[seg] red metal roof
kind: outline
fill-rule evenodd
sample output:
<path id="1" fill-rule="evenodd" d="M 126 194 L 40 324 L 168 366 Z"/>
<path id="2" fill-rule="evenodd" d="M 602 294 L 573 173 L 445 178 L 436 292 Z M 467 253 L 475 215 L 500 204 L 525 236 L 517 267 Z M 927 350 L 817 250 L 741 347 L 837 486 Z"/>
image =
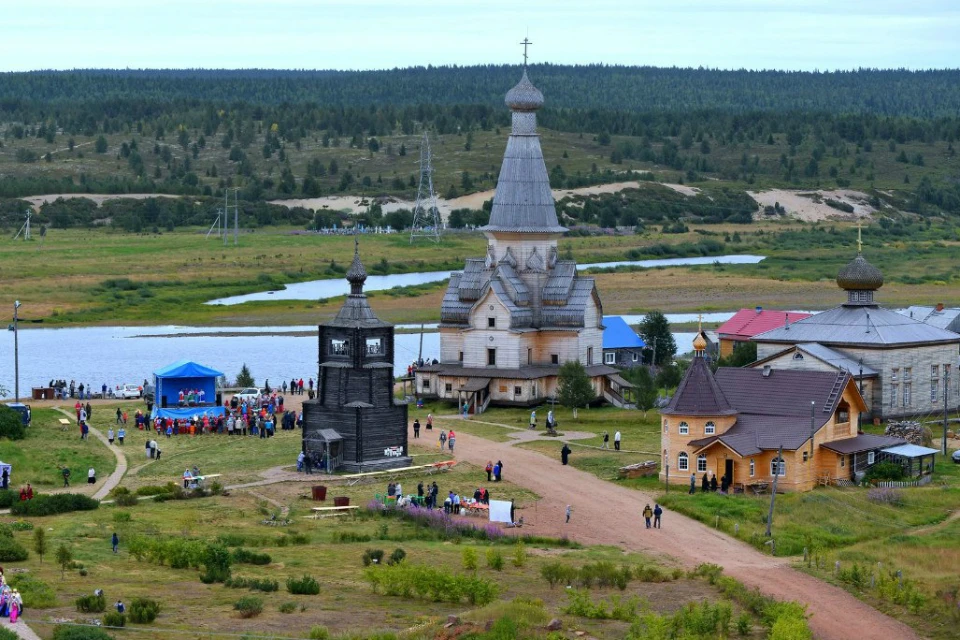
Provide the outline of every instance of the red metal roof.
<path id="1" fill-rule="evenodd" d="M 747 339 L 764 332 L 785 326 L 788 314 L 791 323 L 810 317 L 811 314 L 799 312 L 787 312 L 776 310 L 741 309 L 733 317 L 718 328 L 716 333 L 722 338 L 738 338 Z"/>

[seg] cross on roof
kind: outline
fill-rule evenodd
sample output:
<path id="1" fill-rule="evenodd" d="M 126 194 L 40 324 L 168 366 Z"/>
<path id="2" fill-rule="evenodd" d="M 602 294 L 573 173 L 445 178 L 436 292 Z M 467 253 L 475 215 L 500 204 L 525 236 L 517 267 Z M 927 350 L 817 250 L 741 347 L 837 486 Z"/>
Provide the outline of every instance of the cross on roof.
<path id="1" fill-rule="evenodd" d="M 860 221 L 858 219 L 858 237 L 857 241 L 858 245 L 858 253 L 862 253 L 862 226 Z"/>
<path id="2" fill-rule="evenodd" d="M 703 316 L 701 312 L 699 315 L 698 313 L 698 334 L 703 331 L 702 330 L 702 320 Z"/>
<path id="3" fill-rule="evenodd" d="M 523 45 L 524 49 L 524 55 L 523 53 L 524 61 L 524 66 L 526 69 L 527 65 L 528 54 L 527 50 L 529 45 L 533 44 L 526 36 L 524 40 L 519 44 Z"/>

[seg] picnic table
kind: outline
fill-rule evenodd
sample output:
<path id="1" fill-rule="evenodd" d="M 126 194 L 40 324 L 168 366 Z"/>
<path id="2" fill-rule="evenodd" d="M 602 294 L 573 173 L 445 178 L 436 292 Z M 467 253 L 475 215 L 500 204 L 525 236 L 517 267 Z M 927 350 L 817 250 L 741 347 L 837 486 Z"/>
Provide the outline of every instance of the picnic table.
<path id="1" fill-rule="evenodd" d="M 489 513 L 489 505 L 482 503 L 461 503 L 460 508 L 469 515 L 481 515 Z"/>
<path id="2" fill-rule="evenodd" d="M 303 516 L 308 519 L 318 519 L 328 517 L 345 515 L 355 510 L 361 509 L 358 505 L 348 505 L 344 506 L 336 506 L 312 507 L 313 515 Z"/>

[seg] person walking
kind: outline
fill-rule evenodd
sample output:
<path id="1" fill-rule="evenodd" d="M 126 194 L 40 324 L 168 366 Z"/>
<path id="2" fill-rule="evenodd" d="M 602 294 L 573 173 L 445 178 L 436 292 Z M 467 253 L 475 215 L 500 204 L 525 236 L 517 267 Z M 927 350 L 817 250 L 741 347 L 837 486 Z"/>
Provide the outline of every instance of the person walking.
<path id="1" fill-rule="evenodd" d="M 614 439 L 614 447 L 616 451 L 620 451 L 621 439 L 621 433 L 619 430 L 615 432 Z"/>
<path id="2" fill-rule="evenodd" d="M 446 442 L 447 436 L 445 431 L 441 430 L 439 437 L 439 446 L 441 450 L 442 451 Z"/>
<path id="3" fill-rule="evenodd" d="M 111 446 L 114 442 L 115 437 L 114 436 L 114 431 L 112 427 L 108 429 L 107 436 L 108 441 Z"/>
<path id="4" fill-rule="evenodd" d="M 118 430 L 117 435 L 117 439 L 119 444 L 122 445 L 124 444 L 124 439 L 126 434 L 125 429 L 126 428 L 122 427 Z"/>
<path id="5" fill-rule="evenodd" d="M 570 522 L 571 512 L 572 514 L 572 509 L 571 505 L 567 505 L 566 507 L 565 514 L 566 518 L 565 522 L 568 523 Z"/>
<path id="6" fill-rule="evenodd" d="M 70 485 L 69 480 L 70 476 L 70 472 L 69 468 L 65 467 L 61 470 L 62 477 L 64 482 L 63 487 L 69 487 Z"/>
<path id="7" fill-rule="evenodd" d="M 653 511 L 654 519 L 654 528 L 661 529 L 661 518 L 663 510 L 657 502 Z"/>
<path id="8" fill-rule="evenodd" d="M 690 482 L 689 494 L 691 495 L 695 494 L 696 486 L 696 477 L 695 473 L 691 473 Z"/>
<path id="9" fill-rule="evenodd" d="M 701 488 L 701 492 L 706 493 L 709 489 L 709 480 L 708 475 L 705 471 L 702 477 Z"/>
<path id="10" fill-rule="evenodd" d="M 651 528 L 651 519 L 653 515 L 653 512 L 648 503 L 643 510 L 642 514 L 644 518 L 647 530 Z"/>
<path id="11" fill-rule="evenodd" d="M 426 430 L 432 430 L 433 428 L 433 418 L 432 414 L 428 413 L 428 415 L 426 419 Z"/>
<path id="12" fill-rule="evenodd" d="M 96 484 L 96 472 L 95 470 L 92 466 L 88 471 L 88 484 L 92 484 L 90 485 Z"/>
<path id="13" fill-rule="evenodd" d="M 537 425 L 537 423 L 536 410 L 532 410 L 530 415 L 529 426 L 530 429 L 536 429 Z"/>
<path id="14" fill-rule="evenodd" d="M 602 444 L 601 449 L 609 449 L 609 433 L 606 431 L 604 431 L 603 436 L 603 440 Z"/>
<path id="15" fill-rule="evenodd" d="M 414 438 L 419 440 L 420 434 L 420 428 L 421 426 L 418 419 L 416 417 L 413 423 L 413 425 Z"/>
<path id="16" fill-rule="evenodd" d="M 449 451 L 453 454 L 455 443 L 455 432 L 451 429 L 448 434 L 448 443 Z"/>
<path id="17" fill-rule="evenodd" d="M 564 443 L 563 447 L 561 450 L 561 460 L 563 465 L 567 465 L 570 453 L 572 452 L 567 443 Z"/>
<path id="18" fill-rule="evenodd" d="M 546 422 L 546 426 L 547 430 L 552 431 L 554 428 L 554 413 L 552 409 L 548 411 Z"/>
<path id="19" fill-rule="evenodd" d="M 492 461 L 488 460 L 487 465 L 486 463 L 485 469 L 487 476 L 487 481 L 488 483 L 492 481 L 491 475 L 493 470 L 493 466 Z"/>
<path id="20" fill-rule="evenodd" d="M 494 473 L 495 481 L 500 482 L 502 479 L 502 474 L 504 466 L 501 460 L 498 460 L 495 466 Z"/>
<path id="21" fill-rule="evenodd" d="M 122 410 L 119 406 L 116 411 L 116 424 L 121 424 L 122 420 Z"/>
<path id="22" fill-rule="evenodd" d="M 115 531 L 112 536 L 112 545 L 113 553 L 118 553 L 119 539 L 118 535 Z"/>

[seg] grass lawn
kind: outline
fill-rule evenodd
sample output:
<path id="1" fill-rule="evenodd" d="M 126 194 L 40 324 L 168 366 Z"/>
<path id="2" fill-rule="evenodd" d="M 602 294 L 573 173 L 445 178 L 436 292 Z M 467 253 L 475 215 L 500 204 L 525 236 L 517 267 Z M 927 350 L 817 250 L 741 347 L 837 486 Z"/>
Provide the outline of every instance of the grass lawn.
<path id="1" fill-rule="evenodd" d="M 58 419 L 66 417 L 57 411 L 37 408 L 33 412 L 31 425 L 27 430 L 26 439 L 19 441 L 0 440 L 0 460 L 12 465 L 11 488 L 16 489 L 29 482 L 36 489 L 45 490 L 61 487 L 63 483 L 60 467 L 65 466 L 71 470 L 72 485 L 85 486 L 88 468 L 92 467 L 96 470 L 99 480 L 112 473 L 116 466 L 116 459 L 106 446 L 92 435 L 86 440 L 80 440 L 79 431 L 74 419 L 64 430 Z"/>

